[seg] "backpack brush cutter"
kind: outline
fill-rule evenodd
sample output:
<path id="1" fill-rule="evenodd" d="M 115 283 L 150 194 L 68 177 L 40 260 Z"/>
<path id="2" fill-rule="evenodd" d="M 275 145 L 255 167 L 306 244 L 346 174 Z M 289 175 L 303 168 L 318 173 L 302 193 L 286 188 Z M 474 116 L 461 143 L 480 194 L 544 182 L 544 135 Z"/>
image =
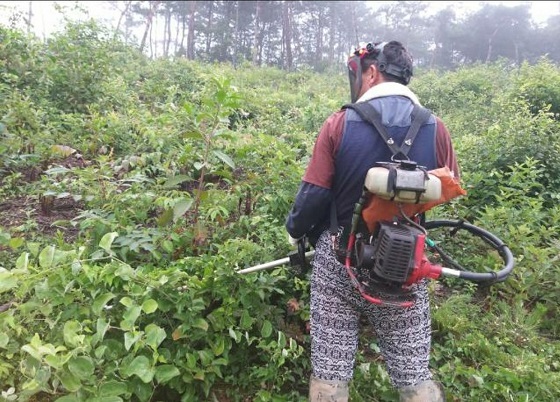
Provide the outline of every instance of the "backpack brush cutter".
<path id="1" fill-rule="evenodd" d="M 406 225 L 385 223 L 381 225 L 375 245 L 365 244 L 360 240 L 354 243 L 353 249 L 357 251 L 357 267 L 352 267 L 352 257 L 348 258 L 345 266 L 354 285 L 365 299 L 374 304 L 404 307 L 411 307 L 415 302 L 410 297 L 410 286 L 426 278 L 435 280 L 450 277 L 462 279 L 482 284 L 490 285 L 504 281 L 510 274 L 514 266 L 514 258 L 509 248 L 497 237 L 484 229 L 460 220 L 434 220 L 425 222 L 424 228 L 428 230 L 441 228 L 448 229 L 451 238 L 461 231 L 466 231 L 482 240 L 498 253 L 503 261 L 503 266 L 500 270 L 480 273 L 467 270 L 457 262 L 438 244 L 426 236 L 424 231 Z M 305 272 L 309 267 L 309 261 L 314 255 L 314 251 L 306 251 L 305 238 L 298 243 L 298 249 L 287 257 L 236 271 L 241 275 L 269 269 L 288 264 L 293 268 Z M 448 267 L 431 263 L 424 253 L 425 249 L 437 254 Z M 386 300 L 381 295 L 389 295 L 401 300 Z"/>
<path id="2" fill-rule="evenodd" d="M 410 212 L 404 213 L 403 204 L 419 204 L 432 202 L 436 206 L 442 198 L 440 179 L 411 161 L 397 161 L 372 168 L 368 171 L 362 195 L 355 207 L 350 230 L 343 247 L 341 261 L 344 265 L 353 284 L 364 298 L 374 304 L 387 306 L 410 307 L 414 304 L 413 285 L 425 279 L 438 279 L 444 277 L 452 277 L 489 285 L 504 281 L 512 271 L 514 264 L 514 258 L 509 248 L 495 235 L 483 229 L 463 221 L 441 220 L 425 221 L 422 226 L 409 217 Z M 449 229 L 449 237 L 454 238 L 459 231 L 465 231 L 476 238 L 480 239 L 497 252 L 503 262 L 503 267 L 499 271 L 473 272 L 466 269 L 454 260 L 443 248 L 442 243 L 437 243 L 428 237 L 428 230 L 441 229 Z M 372 194 L 397 206 L 399 212 L 393 220 L 380 220 L 376 222 L 372 231 L 362 231 L 358 229 L 364 221 L 364 206 Z M 296 269 L 308 268 L 307 260 L 314 255 L 314 251 L 306 251 L 306 242 L 303 238 L 298 244 L 298 249 L 288 257 L 237 271 L 240 275 L 272 268 L 289 263 Z M 432 263 L 426 256 L 426 251 L 437 255 L 448 267 Z"/>

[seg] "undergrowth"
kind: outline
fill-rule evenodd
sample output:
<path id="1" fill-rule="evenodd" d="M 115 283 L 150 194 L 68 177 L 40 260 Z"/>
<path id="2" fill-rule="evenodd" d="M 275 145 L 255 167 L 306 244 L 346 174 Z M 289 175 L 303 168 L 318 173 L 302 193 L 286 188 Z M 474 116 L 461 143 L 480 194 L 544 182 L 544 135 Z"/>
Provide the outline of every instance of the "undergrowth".
<path id="1" fill-rule="evenodd" d="M 345 77 L 304 71 L 287 73 L 271 68 L 209 64 L 184 60 L 149 60 L 113 39 L 101 28 L 90 22 L 72 25 L 46 44 L 1 26 L 0 67 L 0 377 L 1 399 L 12 401 L 249 401 L 305 401 L 309 374 L 309 285 L 307 276 L 298 276 L 286 266 L 244 276 L 235 270 L 284 257 L 290 252 L 283 226 L 323 119 L 347 101 Z M 440 75 L 428 71 L 415 78 L 412 85 L 423 103 L 443 118 L 452 134 L 468 196 L 430 211 L 429 218 L 464 219 L 497 234 L 511 249 L 516 259 L 515 272 L 504 282 L 488 288 L 452 280 L 432 282 L 433 350 L 430 364 L 436 379 L 444 384 L 449 401 L 556 401 L 560 399 L 559 286 L 560 166 L 556 96 L 539 77 L 559 75 L 558 67 L 546 62 L 512 71 L 500 65 L 466 67 Z M 396 401 L 373 333 L 364 328 L 351 393 L 352 401 Z M 485 254 L 469 239 L 453 250 L 465 267 L 499 266 L 499 258 Z"/>

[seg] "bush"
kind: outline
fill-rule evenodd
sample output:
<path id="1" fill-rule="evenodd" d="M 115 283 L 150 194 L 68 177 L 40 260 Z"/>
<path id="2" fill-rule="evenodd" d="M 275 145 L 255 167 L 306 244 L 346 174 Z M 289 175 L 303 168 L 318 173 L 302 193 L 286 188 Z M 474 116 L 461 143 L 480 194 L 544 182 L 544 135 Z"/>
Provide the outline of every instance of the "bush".
<path id="1" fill-rule="evenodd" d="M 0 209 L 0 369 L 1 397 L 8 400 L 230 400 L 234 401 L 305 400 L 309 375 L 309 281 L 286 267 L 240 276 L 234 270 L 284 257 L 290 252 L 283 227 L 322 121 L 347 101 L 347 84 L 343 75 L 281 70 L 177 60 L 150 60 L 112 37 L 110 32 L 92 22 L 72 23 L 46 44 L 0 27 L 0 113 L 0 174 L 2 202 Z M 423 72 L 412 82 L 423 103 L 444 118 L 454 139 L 468 195 L 430 211 L 430 218 L 465 219 L 492 232 L 508 244 L 517 264 L 507 281 L 490 287 L 450 280 L 431 284 L 434 334 L 431 368 L 446 387 L 449 400 L 559 400 L 559 312 L 559 178 L 558 119 L 552 114 L 555 92 L 540 77 L 559 75 L 556 66 L 546 62 L 514 71 L 500 63 L 465 66 L 454 72 Z M 375 335 L 364 332 L 351 393 L 352 399 L 390 401 L 398 398 L 380 361 Z M 471 241 L 452 243 L 465 268 L 498 269 L 499 258 Z"/>

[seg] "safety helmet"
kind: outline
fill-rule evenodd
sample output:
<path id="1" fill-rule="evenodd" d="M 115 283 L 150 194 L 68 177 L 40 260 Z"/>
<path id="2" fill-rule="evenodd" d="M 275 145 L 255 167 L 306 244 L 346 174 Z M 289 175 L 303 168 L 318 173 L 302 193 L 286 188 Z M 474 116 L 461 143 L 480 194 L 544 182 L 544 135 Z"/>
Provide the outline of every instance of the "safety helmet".
<path id="1" fill-rule="evenodd" d="M 357 49 L 350 56 L 347 63 L 348 69 L 352 104 L 357 101 L 359 92 L 362 84 L 362 72 L 361 63 L 362 59 L 372 59 L 377 61 L 377 67 L 379 71 L 396 77 L 401 79 L 405 85 L 408 85 L 412 76 L 412 66 L 401 66 L 388 62 L 383 52 L 384 48 L 390 42 L 379 42 L 375 43 L 369 43 L 364 47 Z"/>

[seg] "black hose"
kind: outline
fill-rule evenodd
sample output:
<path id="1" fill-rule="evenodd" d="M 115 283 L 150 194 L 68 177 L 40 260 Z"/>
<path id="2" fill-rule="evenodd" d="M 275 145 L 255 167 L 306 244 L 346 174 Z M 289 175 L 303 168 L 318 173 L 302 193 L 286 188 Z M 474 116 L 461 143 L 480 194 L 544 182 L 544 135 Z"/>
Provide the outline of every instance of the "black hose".
<path id="1" fill-rule="evenodd" d="M 465 271 L 465 269 L 459 264 L 455 261 L 441 248 L 437 245 L 435 244 L 430 246 L 432 249 L 436 251 L 443 262 L 452 268 L 453 268 L 460 271 Z"/>
<path id="2" fill-rule="evenodd" d="M 465 222 L 461 220 L 458 221 L 444 220 L 425 221 L 424 226 L 427 230 L 445 227 L 450 227 L 455 228 L 453 232 L 464 229 L 483 240 L 493 248 L 497 250 L 504 262 L 503 268 L 499 272 L 479 273 L 470 272 L 461 267 L 459 277 L 463 279 L 475 282 L 490 282 L 494 283 L 504 281 L 509 275 L 513 269 L 514 265 L 514 258 L 509 248 L 497 237 L 491 233 L 481 228 Z M 459 264 L 454 263 L 455 268 L 460 267 Z"/>

